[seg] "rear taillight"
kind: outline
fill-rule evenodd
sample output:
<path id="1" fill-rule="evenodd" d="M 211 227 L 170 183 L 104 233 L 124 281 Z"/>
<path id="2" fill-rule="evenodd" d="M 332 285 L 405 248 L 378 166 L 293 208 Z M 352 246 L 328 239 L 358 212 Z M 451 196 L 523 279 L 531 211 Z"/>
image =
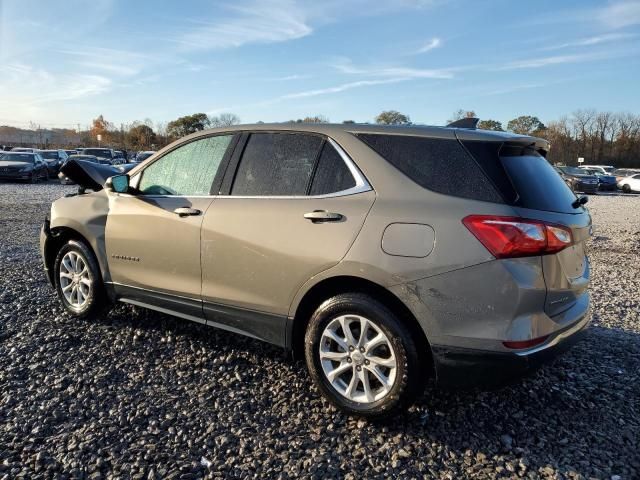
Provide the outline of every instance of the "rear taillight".
<path id="1" fill-rule="evenodd" d="M 489 251 L 495 258 L 510 258 L 543 255 L 559 252 L 573 243 L 571 230 L 566 227 L 535 220 L 514 217 L 483 215 L 472 215 L 463 219 L 463 223 L 471 232 Z"/>
<path id="2" fill-rule="evenodd" d="M 536 338 L 528 340 L 514 341 L 504 341 L 502 342 L 505 347 L 512 349 L 521 349 L 530 348 L 541 344 L 545 342 L 550 335 L 545 336 Z"/>

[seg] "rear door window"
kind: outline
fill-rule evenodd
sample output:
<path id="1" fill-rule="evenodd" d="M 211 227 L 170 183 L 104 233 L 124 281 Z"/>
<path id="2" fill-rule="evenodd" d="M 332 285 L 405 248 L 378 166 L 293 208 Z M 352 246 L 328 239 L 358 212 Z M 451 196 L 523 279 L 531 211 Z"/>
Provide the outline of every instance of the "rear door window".
<path id="1" fill-rule="evenodd" d="M 240 161 L 230 195 L 239 196 L 303 196 L 307 194 L 307 188 L 311 179 L 316 161 L 324 140 L 321 136 L 299 133 L 254 133 L 249 137 Z"/>
<path id="2" fill-rule="evenodd" d="M 341 192 L 349 189 L 355 187 L 356 183 L 354 178 L 342 157 L 330 143 L 326 142 L 322 150 L 314 176 L 309 194 L 312 195 L 324 195 Z"/>

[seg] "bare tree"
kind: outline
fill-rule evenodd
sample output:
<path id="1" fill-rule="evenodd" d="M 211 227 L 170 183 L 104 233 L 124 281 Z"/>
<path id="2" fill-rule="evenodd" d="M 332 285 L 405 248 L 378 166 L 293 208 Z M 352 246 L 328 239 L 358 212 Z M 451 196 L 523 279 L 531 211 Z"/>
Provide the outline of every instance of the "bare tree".
<path id="1" fill-rule="evenodd" d="M 230 113 L 222 113 L 218 116 L 210 117 L 209 120 L 211 126 L 215 128 L 218 127 L 226 127 L 238 124 L 240 123 L 240 118 L 236 114 Z"/>

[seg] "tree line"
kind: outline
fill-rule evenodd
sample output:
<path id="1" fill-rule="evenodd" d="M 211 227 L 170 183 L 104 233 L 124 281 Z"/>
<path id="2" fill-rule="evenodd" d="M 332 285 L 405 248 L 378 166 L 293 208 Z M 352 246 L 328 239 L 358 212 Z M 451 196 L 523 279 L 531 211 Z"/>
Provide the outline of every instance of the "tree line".
<path id="1" fill-rule="evenodd" d="M 545 124 L 536 116 L 522 115 L 508 121 L 505 126 L 499 121 L 492 119 L 479 120 L 478 128 L 497 131 L 506 131 L 545 138 L 552 144 L 548 158 L 553 163 L 563 163 L 567 165 L 578 165 L 577 158 L 582 156 L 587 164 L 608 164 L 620 167 L 640 167 L 640 116 L 629 113 L 600 112 L 590 109 L 577 111 Z M 209 116 L 203 112 L 180 117 L 167 123 L 156 123 L 147 119 L 117 126 L 100 115 L 86 129 L 41 129 L 33 123 L 28 129 L 0 126 L 0 144 L 37 146 L 41 148 L 58 148 L 82 146 L 108 146 L 113 148 L 131 150 L 156 150 L 183 136 L 209 128 L 230 126 L 240 123 L 240 118 L 232 113 L 223 113 L 217 116 Z M 386 110 L 376 116 L 374 122 L 378 124 L 397 125 L 413 125 L 410 116 L 394 110 Z M 326 123 L 330 120 L 322 115 L 291 119 L 289 123 Z M 474 111 L 461 109 L 454 112 L 448 123 L 466 117 L 478 117 Z M 342 123 L 355 123 L 352 119 Z"/>

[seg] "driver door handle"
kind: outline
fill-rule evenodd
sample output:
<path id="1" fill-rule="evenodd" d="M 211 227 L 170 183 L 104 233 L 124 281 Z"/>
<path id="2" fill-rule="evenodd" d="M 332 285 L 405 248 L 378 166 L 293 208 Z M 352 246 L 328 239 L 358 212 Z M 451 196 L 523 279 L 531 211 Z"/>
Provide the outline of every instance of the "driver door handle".
<path id="1" fill-rule="evenodd" d="M 173 212 L 179 216 L 181 217 L 192 216 L 196 216 L 201 214 L 202 212 L 201 210 L 195 209 L 188 207 L 178 207 L 180 208 L 176 208 Z"/>
<path id="2" fill-rule="evenodd" d="M 344 218 L 342 214 L 337 213 L 329 212 L 325 210 L 314 210 L 313 212 L 309 212 L 304 214 L 304 218 L 309 220 L 313 223 L 330 222 L 334 222 L 342 220 Z"/>

